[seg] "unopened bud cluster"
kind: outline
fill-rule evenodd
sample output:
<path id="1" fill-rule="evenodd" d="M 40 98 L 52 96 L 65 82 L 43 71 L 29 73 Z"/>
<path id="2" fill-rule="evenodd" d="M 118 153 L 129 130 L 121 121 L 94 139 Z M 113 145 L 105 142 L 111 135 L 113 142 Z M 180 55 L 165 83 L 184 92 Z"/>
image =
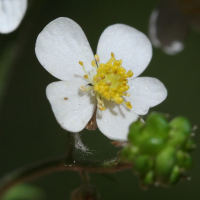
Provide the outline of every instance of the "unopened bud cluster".
<path id="1" fill-rule="evenodd" d="M 139 120 L 133 123 L 130 127 L 128 136 L 129 144 L 123 148 L 120 155 L 122 160 L 126 162 L 130 162 L 134 164 L 133 171 L 138 175 L 142 187 L 145 188 L 153 184 L 165 186 L 169 186 L 176 183 L 180 178 L 185 177 L 185 172 L 191 169 L 192 165 L 192 159 L 190 153 L 196 146 L 194 142 L 191 138 L 191 132 L 192 128 L 189 122 L 186 118 L 182 117 L 177 117 L 169 122 L 167 120 L 163 115 L 156 113 L 151 113 L 144 124 L 141 120 Z"/>

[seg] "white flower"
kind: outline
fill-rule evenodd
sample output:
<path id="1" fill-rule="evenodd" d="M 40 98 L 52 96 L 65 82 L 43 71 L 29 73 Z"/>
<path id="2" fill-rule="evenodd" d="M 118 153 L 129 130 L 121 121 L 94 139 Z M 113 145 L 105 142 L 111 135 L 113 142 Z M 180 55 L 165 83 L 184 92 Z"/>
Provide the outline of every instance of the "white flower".
<path id="1" fill-rule="evenodd" d="M 0 33 L 9 33 L 13 31 L 18 27 L 24 16 L 27 8 L 27 0 L 0 0 Z"/>
<path id="2" fill-rule="evenodd" d="M 159 2 L 159 3 L 153 11 L 150 17 L 149 24 L 149 36 L 151 40 L 153 45 L 158 48 L 161 48 L 165 53 L 170 55 L 174 55 L 178 53 L 184 49 L 184 44 L 189 34 L 189 30 L 191 27 L 197 29 L 195 30 L 200 31 L 200 0 L 187 0 L 189 1 L 181 0 L 163 0 Z"/>
<path id="3" fill-rule="evenodd" d="M 158 80 L 154 78 L 144 77 L 135 78 L 141 74 L 150 62 L 152 55 L 152 48 L 148 39 L 144 34 L 129 26 L 121 24 L 117 24 L 110 26 L 104 30 L 99 40 L 97 50 L 96 61 L 94 61 L 94 55 L 86 37 L 79 25 L 69 18 L 58 18 L 47 25 L 39 35 L 36 42 L 36 55 L 42 66 L 54 76 L 63 81 L 54 82 L 48 85 L 46 92 L 48 100 L 49 100 L 58 123 L 65 129 L 71 132 L 78 132 L 83 129 L 91 118 L 98 104 L 96 117 L 98 127 L 102 133 L 111 139 L 118 140 L 127 140 L 127 136 L 129 125 L 133 122 L 138 119 L 139 115 L 143 115 L 147 113 L 150 108 L 162 102 L 167 97 L 167 91 L 164 85 Z"/>

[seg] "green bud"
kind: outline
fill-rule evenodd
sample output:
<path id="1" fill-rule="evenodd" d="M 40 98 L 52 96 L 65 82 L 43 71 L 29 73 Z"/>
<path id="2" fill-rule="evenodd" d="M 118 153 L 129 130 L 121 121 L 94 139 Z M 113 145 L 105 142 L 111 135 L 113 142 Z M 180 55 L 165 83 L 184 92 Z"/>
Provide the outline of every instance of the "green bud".
<path id="1" fill-rule="evenodd" d="M 184 150 L 188 152 L 189 152 L 193 151 L 196 147 L 196 146 L 195 142 L 191 139 L 188 139 L 185 144 L 184 143 L 183 150 Z"/>
<path id="2" fill-rule="evenodd" d="M 171 128 L 177 129 L 181 130 L 185 132 L 189 135 L 191 132 L 191 125 L 189 121 L 184 117 L 180 116 L 181 117 L 177 117 L 172 120 L 169 124 Z"/>
<path id="3" fill-rule="evenodd" d="M 141 152 L 146 154 L 147 153 L 151 155 L 157 154 L 158 153 L 165 147 L 166 139 L 165 137 L 160 135 L 161 136 L 149 135 L 148 136 L 148 132 L 146 133 L 141 134 L 140 138 L 138 139 L 140 139 L 139 142 L 140 140 L 139 146 L 141 150 Z"/>
<path id="4" fill-rule="evenodd" d="M 183 145 L 186 140 L 188 136 L 187 132 L 184 131 L 179 129 L 172 129 L 174 130 L 170 130 L 169 134 L 170 138 L 170 141 L 169 139 L 168 145 L 173 145 L 175 147 Z"/>
<path id="5" fill-rule="evenodd" d="M 137 156 L 138 151 L 139 151 L 137 147 L 132 146 L 128 145 L 129 146 L 125 146 L 121 151 L 120 156 L 121 159 L 127 162 L 133 162 L 135 158 L 136 154 Z"/>
<path id="6" fill-rule="evenodd" d="M 135 145 L 137 142 L 138 137 L 141 133 L 142 129 L 144 125 L 144 124 L 140 119 L 136 121 L 130 125 L 129 130 L 128 139 L 131 143 Z"/>
<path id="7" fill-rule="evenodd" d="M 164 115 L 157 113 L 151 113 L 147 118 L 146 123 L 143 123 L 140 119 L 132 124 L 129 129 L 128 139 L 129 141 L 128 145 L 123 148 L 121 152 L 121 159 L 125 162 L 129 162 L 134 164 L 133 171 L 139 176 L 141 187 L 146 188 L 154 183 L 154 181 L 158 182 L 160 185 L 167 186 L 171 185 L 177 182 L 183 173 L 191 169 L 192 165 L 192 159 L 189 153 L 190 152 L 195 149 L 196 145 L 190 136 L 191 132 L 191 126 L 188 120 L 184 117 L 175 117 L 169 124 Z"/>
<path id="8" fill-rule="evenodd" d="M 162 177 L 167 176 L 168 176 L 172 169 L 175 163 L 176 163 L 175 148 L 174 148 L 170 146 L 168 147 L 167 147 L 162 151 L 160 152 L 156 158 L 155 165 L 155 170 L 157 175 L 162 178 Z"/>
<path id="9" fill-rule="evenodd" d="M 148 116 L 148 117 L 146 121 L 146 125 L 145 129 L 149 134 L 166 135 L 164 136 L 168 135 L 169 127 L 168 123 L 165 117 L 161 114 L 154 112 L 152 113 Z"/>
<path id="10" fill-rule="evenodd" d="M 182 151 L 178 151 L 176 155 L 177 159 L 177 163 L 182 170 L 187 171 L 185 170 L 190 170 L 192 167 L 192 157 L 190 156 L 191 155 Z"/>
<path id="11" fill-rule="evenodd" d="M 137 157 L 134 163 L 134 171 L 137 172 L 137 173 L 142 175 L 147 173 L 153 166 L 153 160 L 150 156 L 146 155 L 141 155 Z"/>
<path id="12" fill-rule="evenodd" d="M 175 184 L 177 181 L 178 183 L 178 181 L 180 177 L 180 170 L 178 166 L 174 166 L 171 173 L 168 181 L 170 185 L 173 184 Z"/>
<path id="13" fill-rule="evenodd" d="M 154 182 L 154 173 L 152 169 L 151 171 L 149 171 L 146 175 L 143 180 L 143 184 L 145 185 L 149 185 L 148 186 L 153 184 Z"/>

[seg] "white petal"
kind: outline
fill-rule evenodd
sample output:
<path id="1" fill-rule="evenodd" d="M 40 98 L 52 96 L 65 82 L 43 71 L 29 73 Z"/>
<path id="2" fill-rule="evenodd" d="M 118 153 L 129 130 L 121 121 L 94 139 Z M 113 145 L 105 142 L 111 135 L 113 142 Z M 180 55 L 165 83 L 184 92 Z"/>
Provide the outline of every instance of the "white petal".
<path id="1" fill-rule="evenodd" d="M 95 59 L 93 53 L 87 39 L 83 31 L 79 25 L 71 19 L 62 17 L 57 19 L 56 19 L 48 24 L 38 36 L 36 43 L 36 47 L 35 49 L 37 58 L 44 68 L 54 76 L 62 80 L 70 80 L 79 77 L 83 77 L 84 73 L 79 61 L 82 61 L 84 64 L 87 71 L 92 70 L 91 61 Z M 82 82 L 85 82 L 84 78 Z"/>
<path id="2" fill-rule="evenodd" d="M 139 77 L 129 81 L 129 85 L 130 87 L 128 91 L 131 95 L 132 96 L 128 97 L 124 98 L 128 101 L 130 101 L 132 105 L 132 109 L 135 113 L 139 115 L 143 115 L 147 113 L 150 107 L 153 107 L 161 103 L 167 96 L 167 91 L 163 83 L 159 81 L 159 80 L 155 78 L 145 77 Z"/>
<path id="3" fill-rule="evenodd" d="M 25 14 L 27 7 L 27 0 L 0 0 L 0 33 L 9 33 L 15 30 L 19 25 Z"/>
<path id="4" fill-rule="evenodd" d="M 123 105 L 119 105 L 113 102 L 109 101 L 105 101 L 105 105 L 106 109 L 103 111 L 97 109 L 97 124 L 100 130 L 104 135 L 113 140 L 127 140 L 127 136 L 129 131 L 129 127 L 131 123 L 132 123 L 138 119 L 138 115 L 136 115 L 133 111 L 128 109 Z"/>
<path id="5" fill-rule="evenodd" d="M 52 109 L 57 120 L 61 127 L 71 132 L 78 132 L 82 130 L 86 125 L 91 118 L 93 114 L 96 107 L 96 98 L 92 96 L 91 96 L 89 92 L 83 92 L 79 89 L 80 85 L 76 83 L 78 82 L 58 81 L 60 82 L 55 82 L 48 85 L 46 91 L 47 97 L 50 102 Z"/>
<path id="6" fill-rule="evenodd" d="M 184 43 L 188 35 L 189 29 L 189 25 L 187 19 L 183 14 L 181 8 L 181 7 L 176 1 L 172 0 L 168 0 L 166 1 L 161 1 L 157 8 L 153 10 L 149 22 L 149 35 L 153 45 L 156 47 L 160 48 L 166 53 L 172 55 L 174 55 L 178 53 L 183 50 L 184 46 Z"/>
<path id="7" fill-rule="evenodd" d="M 110 58 L 111 56 L 111 52 L 113 52 L 114 53 L 117 60 L 122 59 L 122 63 L 123 67 L 127 70 L 132 70 L 134 74 L 134 78 L 135 77 L 142 73 L 148 65 L 151 59 L 152 55 L 152 47 L 150 42 L 148 38 L 141 32 L 129 26 L 121 24 L 117 24 L 110 26 L 104 30 L 99 40 L 97 49 L 97 53 L 100 57 L 100 62 L 103 63 L 107 62 Z"/>

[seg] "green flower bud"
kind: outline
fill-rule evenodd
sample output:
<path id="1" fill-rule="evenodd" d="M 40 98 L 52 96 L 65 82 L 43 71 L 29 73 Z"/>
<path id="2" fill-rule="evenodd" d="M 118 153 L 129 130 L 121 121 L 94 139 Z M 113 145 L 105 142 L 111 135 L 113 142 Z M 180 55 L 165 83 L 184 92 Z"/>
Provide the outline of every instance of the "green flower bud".
<path id="1" fill-rule="evenodd" d="M 148 186 L 153 184 L 154 182 L 154 174 L 153 170 L 152 170 L 148 172 L 142 181 L 144 185 L 147 185 Z"/>
<path id="2" fill-rule="evenodd" d="M 183 150 L 184 150 L 188 152 L 192 152 L 196 147 L 196 146 L 195 142 L 191 139 L 188 139 L 185 144 L 184 143 Z"/>
<path id="3" fill-rule="evenodd" d="M 141 134 L 140 139 L 139 137 L 140 144 L 139 142 L 139 146 L 141 150 L 141 152 L 146 154 L 147 153 L 152 155 L 155 154 L 159 153 L 165 146 L 166 142 L 166 138 L 163 136 L 148 135 L 148 132 L 146 133 Z"/>
<path id="4" fill-rule="evenodd" d="M 138 153 L 138 151 L 139 151 L 137 147 L 131 146 L 130 145 L 125 147 L 124 147 L 121 152 L 120 155 L 121 159 L 125 161 L 126 162 L 133 162 L 135 158 L 135 157 Z"/>
<path id="5" fill-rule="evenodd" d="M 191 132 L 191 125 L 189 121 L 184 117 L 180 116 L 181 117 L 177 117 L 172 120 L 169 124 L 171 128 L 177 129 L 181 130 L 185 132 L 189 135 Z"/>
<path id="6" fill-rule="evenodd" d="M 135 160 L 134 165 L 134 171 L 138 173 L 139 174 L 144 174 L 144 173 L 146 174 L 153 166 L 153 160 L 150 156 L 146 155 L 142 155 L 138 156 Z"/>
<path id="7" fill-rule="evenodd" d="M 168 123 L 165 117 L 161 114 L 154 112 L 152 113 L 148 116 L 148 117 L 146 121 L 146 125 L 145 130 L 150 134 L 156 135 L 154 134 L 161 135 L 166 135 L 164 136 L 168 135 L 169 127 Z"/>
<path id="8" fill-rule="evenodd" d="M 179 147 L 184 144 L 184 143 L 188 137 L 188 133 L 182 130 L 178 129 L 172 129 L 172 131 L 171 129 L 169 133 L 170 139 L 168 142 L 168 145 L 173 145 L 175 147 L 179 146 Z"/>
<path id="9" fill-rule="evenodd" d="M 193 150 L 196 146 L 192 139 L 190 137 L 191 130 L 191 126 L 189 122 L 186 118 L 182 117 L 176 117 L 169 124 L 163 114 L 156 113 L 151 113 L 147 118 L 146 123 L 141 122 L 141 120 L 134 122 L 130 127 L 128 136 L 129 144 L 121 150 L 121 159 L 126 162 L 130 162 L 134 164 L 133 171 L 139 176 L 141 187 L 146 188 L 154 183 L 154 181 L 160 183 L 160 185 L 168 186 L 173 184 L 177 182 L 184 172 L 191 169 L 192 165 L 192 159 L 189 152 Z"/>
<path id="10" fill-rule="evenodd" d="M 180 168 L 185 171 L 188 170 L 190 170 L 192 167 L 192 158 L 189 154 L 182 151 L 178 151 L 176 155 L 177 159 L 177 163 Z"/>
<path id="11" fill-rule="evenodd" d="M 143 126 L 144 128 L 144 124 L 140 119 L 130 125 L 128 137 L 128 139 L 131 143 L 135 145 L 137 143 L 138 137 L 141 133 Z"/>
<path id="12" fill-rule="evenodd" d="M 168 147 L 167 147 L 161 152 L 160 152 L 156 158 L 155 164 L 155 168 L 156 174 L 157 176 L 163 178 L 161 177 L 168 176 L 172 169 L 175 163 L 176 163 L 175 148 L 174 148 L 170 146 Z"/>
<path id="13" fill-rule="evenodd" d="M 174 166 L 170 175 L 168 182 L 170 185 L 173 184 L 175 184 L 177 181 L 178 183 L 178 181 L 180 177 L 180 170 L 178 166 Z"/>

